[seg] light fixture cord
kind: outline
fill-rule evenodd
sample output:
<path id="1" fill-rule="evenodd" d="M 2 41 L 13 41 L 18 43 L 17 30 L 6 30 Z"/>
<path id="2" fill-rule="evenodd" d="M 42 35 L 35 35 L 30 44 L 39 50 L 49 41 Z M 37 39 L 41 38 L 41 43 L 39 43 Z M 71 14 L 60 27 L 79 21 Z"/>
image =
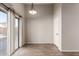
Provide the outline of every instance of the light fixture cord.
<path id="1" fill-rule="evenodd" d="M 32 5 L 31 10 L 33 10 L 34 6 L 32 2 Z"/>

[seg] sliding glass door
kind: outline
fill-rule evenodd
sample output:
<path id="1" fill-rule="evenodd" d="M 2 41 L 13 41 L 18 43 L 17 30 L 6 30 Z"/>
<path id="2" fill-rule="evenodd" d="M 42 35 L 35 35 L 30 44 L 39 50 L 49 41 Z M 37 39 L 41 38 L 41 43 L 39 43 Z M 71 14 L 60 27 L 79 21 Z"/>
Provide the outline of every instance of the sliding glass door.
<path id="1" fill-rule="evenodd" d="M 13 12 L 14 11 L 8 8 L 2 4 L 0 4 L 0 56 L 12 55 L 15 51 L 17 49 L 20 47 L 22 47 L 22 23 L 21 18 L 17 13 Z"/>
<path id="2" fill-rule="evenodd" d="M 6 13 L 2 11 L 0 11 L 0 56 L 4 56 L 7 55 L 7 13 Z"/>
<path id="3" fill-rule="evenodd" d="M 19 48 L 19 18 L 15 18 L 15 50 Z"/>

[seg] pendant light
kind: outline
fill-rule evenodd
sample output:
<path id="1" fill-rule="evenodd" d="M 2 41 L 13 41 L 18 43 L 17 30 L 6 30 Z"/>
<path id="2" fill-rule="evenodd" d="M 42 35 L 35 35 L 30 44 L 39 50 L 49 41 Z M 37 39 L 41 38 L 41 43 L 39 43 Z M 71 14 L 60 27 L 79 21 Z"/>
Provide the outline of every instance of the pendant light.
<path id="1" fill-rule="evenodd" d="M 29 9 L 29 14 L 34 15 L 38 13 L 36 12 L 38 11 L 34 10 L 34 6 L 32 2 L 31 9 L 30 11 Z"/>

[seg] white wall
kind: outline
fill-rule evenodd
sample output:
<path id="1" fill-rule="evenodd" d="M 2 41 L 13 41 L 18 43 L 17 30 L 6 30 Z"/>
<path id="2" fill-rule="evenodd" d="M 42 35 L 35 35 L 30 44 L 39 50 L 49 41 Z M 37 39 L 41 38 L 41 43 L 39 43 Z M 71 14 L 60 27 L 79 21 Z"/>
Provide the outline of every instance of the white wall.
<path id="1" fill-rule="evenodd" d="M 79 4 L 62 4 L 62 25 L 63 23 L 62 30 L 63 30 L 62 35 L 62 47 L 63 51 L 79 51 Z"/>
<path id="2" fill-rule="evenodd" d="M 35 11 L 36 9 L 38 13 L 36 13 L 38 14 L 33 16 L 28 13 L 29 9 L 30 9 L 31 5 L 27 4 L 25 7 L 26 15 L 25 13 L 26 19 L 26 43 L 39 43 L 37 44 L 42 43 L 53 43 L 53 5 L 51 4 L 35 4 Z"/>
<path id="3" fill-rule="evenodd" d="M 54 4 L 54 9 L 53 22 L 53 36 L 54 34 L 53 38 L 53 42 L 59 49 L 60 51 L 61 49 L 61 38 L 62 40 L 61 36 L 61 31 L 62 33 L 61 29 L 62 31 L 61 26 L 62 28 L 61 23 L 62 25 L 61 20 L 62 22 L 61 17 L 61 4 Z"/>

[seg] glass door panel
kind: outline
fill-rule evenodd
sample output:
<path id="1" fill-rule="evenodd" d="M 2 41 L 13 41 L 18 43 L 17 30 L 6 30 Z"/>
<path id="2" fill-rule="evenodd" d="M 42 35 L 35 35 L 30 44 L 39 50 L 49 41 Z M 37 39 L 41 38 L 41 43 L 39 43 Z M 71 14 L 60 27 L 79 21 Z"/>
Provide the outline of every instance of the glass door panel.
<path id="1" fill-rule="evenodd" d="M 7 13 L 6 13 L 2 11 L 0 11 L 0 56 L 4 56 L 7 55 Z"/>
<path id="2" fill-rule="evenodd" d="M 15 18 L 15 50 L 19 48 L 19 19 L 17 18 Z"/>

